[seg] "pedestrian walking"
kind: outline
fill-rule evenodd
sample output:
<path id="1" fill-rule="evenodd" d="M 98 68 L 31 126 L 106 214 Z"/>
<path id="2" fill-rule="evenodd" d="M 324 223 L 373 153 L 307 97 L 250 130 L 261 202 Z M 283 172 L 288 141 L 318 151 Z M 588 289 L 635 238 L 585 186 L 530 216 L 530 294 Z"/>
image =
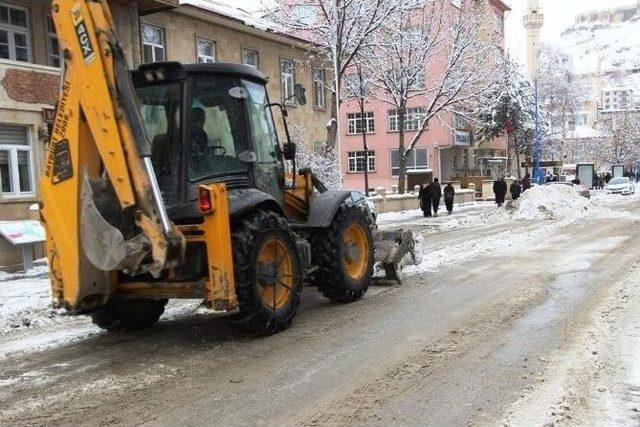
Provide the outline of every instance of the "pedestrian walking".
<path id="1" fill-rule="evenodd" d="M 437 215 L 439 209 L 439 205 L 442 195 L 442 189 L 438 179 L 436 177 L 431 185 L 431 193 L 434 216 L 438 216 Z"/>
<path id="2" fill-rule="evenodd" d="M 519 199 L 521 192 L 520 181 L 516 180 L 511 184 L 510 188 L 510 192 L 514 201 Z"/>
<path id="3" fill-rule="evenodd" d="M 431 212 L 431 208 L 432 204 L 430 193 L 430 186 L 431 184 L 426 180 L 421 187 L 419 194 L 420 207 L 423 212 L 424 217 L 430 217 L 432 216 Z"/>
<path id="4" fill-rule="evenodd" d="M 451 215 L 453 210 L 454 201 L 455 195 L 455 190 L 450 181 L 445 187 L 443 191 L 445 204 L 449 215 Z"/>
<path id="5" fill-rule="evenodd" d="M 524 192 L 531 188 L 531 181 L 530 174 L 527 172 L 522 180 L 522 192 Z"/>
<path id="6" fill-rule="evenodd" d="M 605 176 L 605 181 L 607 185 L 612 178 L 612 176 L 608 171 Z"/>
<path id="7" fill-rule="evenodd" d="M 496 181 L 494 181 L 493 190 L 494 191 L 496 204 L 500 207 L 504 204 L 505 198 L 507 191 L 507 186 L 506 182 L 502 176 Z"/>

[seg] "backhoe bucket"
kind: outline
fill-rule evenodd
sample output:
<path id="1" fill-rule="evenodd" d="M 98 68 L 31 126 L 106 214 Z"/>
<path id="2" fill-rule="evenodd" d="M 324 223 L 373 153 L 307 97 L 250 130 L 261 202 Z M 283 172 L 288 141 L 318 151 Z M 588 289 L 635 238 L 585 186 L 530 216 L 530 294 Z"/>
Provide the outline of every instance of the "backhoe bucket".
<path id="1" fill-rule="evenodd" d="M 386 280 L 393 281 L 401 283 L 402 279 L 401 274 L 402 268 L 405 263 L 410 264 L 416 264 L 415 247 L 415 242 L 413 234 L 410 230 L 401 230 L 394 231 L 381 231 L 379 230 L 374 233 L 375 251 L 375 257 L 376 261 L 384 270 Z M 404 260 L 409 256 L 409 260 Z"/>

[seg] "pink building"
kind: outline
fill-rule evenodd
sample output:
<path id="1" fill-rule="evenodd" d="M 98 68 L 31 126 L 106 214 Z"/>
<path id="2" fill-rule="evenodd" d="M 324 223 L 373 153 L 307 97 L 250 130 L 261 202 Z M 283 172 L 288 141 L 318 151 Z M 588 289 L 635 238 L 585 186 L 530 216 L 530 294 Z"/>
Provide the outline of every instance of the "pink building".
<path id="1" fill-rule="evenodd" d="M 507 161 L 507 143 L 505 137 L 488 142 L 478 143 L 473 140 L 473 132 L 466 123 L 449 115 L 440 120 L 432 120 L 410 155 L 407 173 L 407 189 L 409 190 L 427 180 L 436 177 L 443 181 L 461 181 L 473 177 L 495 177 L 506 172 Z M 369 189 L 383 187 L 389 190 L 398 183 L 398 125 L 397 114 L 388 104 L 373 98 L 367 103 L 365 117 L 361 117 L 357 99 L 348 99 L 341 105 L 341 157 L 344 187 L 352 189 L 364 190 L 364 169 L 365 163 L 361 130 L 363 125 L 367 130 L 367 144 L 369 148 Z M 490 24 L 488 35 L 499 50 L 504 53 L 504 14 L 510 10 L 501 0 L 486 0 Z M 405 126 L 405 139 L 407 143 L 412 140 L 421 120 L 420 99 L 414 99 L 409 105 Z M 452 7 L 461 2 L 452 0 Z"/>

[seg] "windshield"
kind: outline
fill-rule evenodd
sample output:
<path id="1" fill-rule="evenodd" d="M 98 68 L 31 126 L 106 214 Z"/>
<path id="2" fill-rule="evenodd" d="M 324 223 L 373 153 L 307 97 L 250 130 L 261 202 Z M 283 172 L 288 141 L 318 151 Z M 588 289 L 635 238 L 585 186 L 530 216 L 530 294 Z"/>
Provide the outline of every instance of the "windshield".
<path id="1" fill-rule="evenodd" d="M 178 202 L 178 192 L 179 172 L 181 153 L 181 143 L 180 127 L 181 115 L 180 110 L 181 84 L 177 83 L 148 86 L 137 88 L 137 94 L 139 99 L 141 115 L 149 141 L 152 145 L 152 161 L 165 204 L 170 206 Z"/>
<path id="2" fill-rule="evenodd" d="M 625 184 L 629 183 L 629 182 L 628 178 L 614 178 L 609 181 L 609 185 L 616 185 Z"/>
<path id="3" fill-rule="evenodd" d="M 238 81 L 234 77 L 218 76 L 203 76 L 193 78 L 191 110 L 189 114 L 189 132 L 188 177 L 191 181 L 214 175 L 225 175 L 237 173 L 246 173 L 248 169 L 248 164 L 238 159 L 239 155 L 247 151 L 243 111 L 243 99 L 237 96 L 231 96 L 237 93 Z"/>

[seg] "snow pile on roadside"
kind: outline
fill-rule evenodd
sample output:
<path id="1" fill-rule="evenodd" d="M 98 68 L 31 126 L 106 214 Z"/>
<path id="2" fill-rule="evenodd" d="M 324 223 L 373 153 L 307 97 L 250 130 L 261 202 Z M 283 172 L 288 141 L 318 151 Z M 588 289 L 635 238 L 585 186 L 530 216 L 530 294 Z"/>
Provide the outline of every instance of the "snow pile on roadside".
<path id="1" fill-rule="evenodd" d="M 533 220 L 556 219 L 561 219 L 568 218 L 585 214 L 591 209 L 595 208 L 595 205 L 588 199 L 579 195 L 572 186 L 564 185 L 551 185 L 547 186 L 540 186 L 534 187 L 524 192 L 520 199 L 510 204 L 508 209 L 512 211 L 513 217 L 517 219 Z"/>
<path id="2" fill-rule="evenodd" d="M 60 321 L 60 316 L 65 310 L 54 310 L 51 305 L 50 286 L 48 277 L 39 279 L 26 279 L 0 282 L 0 335 L 22 328 L 38 328 Z"/>

